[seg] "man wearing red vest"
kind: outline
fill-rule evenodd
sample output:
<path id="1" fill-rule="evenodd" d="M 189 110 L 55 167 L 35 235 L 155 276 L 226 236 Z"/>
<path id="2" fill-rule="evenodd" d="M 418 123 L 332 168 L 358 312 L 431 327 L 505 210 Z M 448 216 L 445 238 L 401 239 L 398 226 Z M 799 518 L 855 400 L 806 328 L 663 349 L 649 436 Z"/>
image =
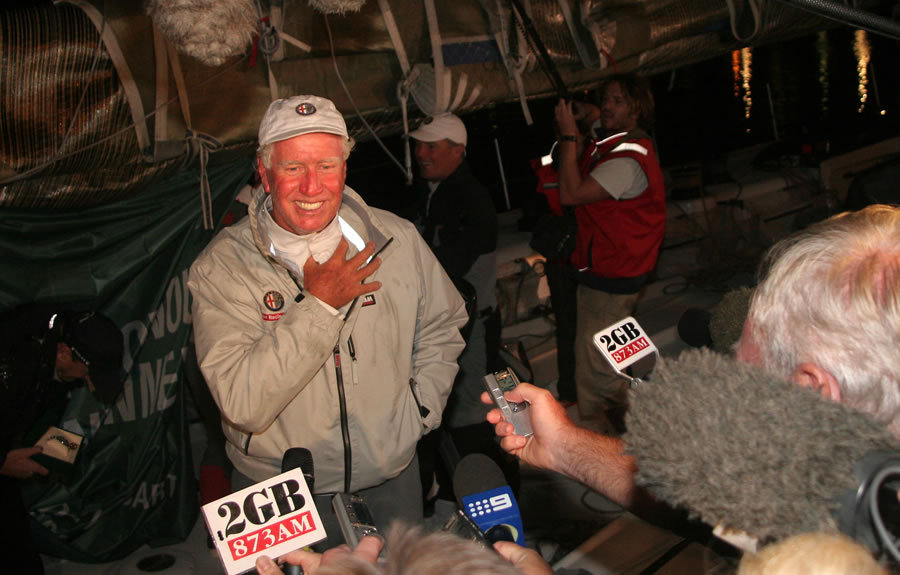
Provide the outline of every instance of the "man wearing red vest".
<path id="1" fill-rule="evenodd" d="M 591 143 L 580 158 L 576 151 L 578 129 L 571 102 L 561 100 L 555 110 L 559 141 L 560 200 L 562 204 L 575 206 L 578 232 L 571 262 L 578 271 L 577 312 L 575 353 L 576 379 L 579 412 L 587 425 L 605 432 L 620 432 L 627 399 L 625 380 L 614 375 L 591 343 L 593 334 L 615 321 L 632 314 L 640 292 L 654 268 L 663 238 L 666 215 L 664 181 L 653 143 L 647 131 L 651 128 L 654 104 L 648 81 L 631 75 L 612 75 L 600 91 L 603 137 Z"/>

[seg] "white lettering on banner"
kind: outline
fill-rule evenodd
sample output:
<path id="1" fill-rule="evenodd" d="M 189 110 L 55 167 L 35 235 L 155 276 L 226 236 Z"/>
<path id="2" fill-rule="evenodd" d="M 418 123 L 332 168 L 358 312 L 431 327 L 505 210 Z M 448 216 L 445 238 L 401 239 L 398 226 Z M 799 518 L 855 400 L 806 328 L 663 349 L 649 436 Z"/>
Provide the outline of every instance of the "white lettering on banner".
<path id="1" fill-rule="evenodd" d="M 38 508 L 32 511 L 32 516 L 44 527 L 53 533 L 58 533 L 58 520 L 77 521 L 77 517 L 70 513 L 68 502 L 56 505 L 42 508 Z"/>
<path id="2" fill-rule="evenodd" d="M 32 515 L 43 527 L 53 533 L 59 533 L 59 523 L 61 522 L 73 524 L 77 523 L 80 529 L 87 530 L 94 526 L 105 513 L 99 509 L 94 512 L 85 524 L 82 518 L 76 516 L 71 513 L 68 503 L 62 503 L 45 507 L 40 507 L 33 510 Z"/>
<path id="3" fill-rule="evenodd" d="M 173 277 L 168 284 L 166 291 L 166 297 L 155 312 L 151 313 L 149 317 L 154 338 L 159 339 L 166 335 L 174 333 L 180 328 L 181 324 L 189 325 L 191 320 L 189 289 L 187 285 L 187 274 L 188 270 L 184 270 L 181 275 Z"/>
<path id="4" fill-rule="evenodd" d="M 130 372 L 133 366 L 135 357 L 138 351 L 143 345 L 146 340 L 148 333 L 147 327 L 142 320 L 134 320 L 129 322 L 122 328 L 124 339 L 124 352 L 123 367 L 126 372 Z"/>
<path id="5" fill-rule="evenodd" d="M 138 370 L 140 377 L 141 418 L 145 418 L 157 412 L 166 410 L 175 403 L 175 392 L 169 392 L 169 387 L 178 381 L 178 371 L 169 373 L 170 365 L 174 365 L 175 352 L 169 351 L 165 357 L 138 364 Z M 132 376 L 126 378 L 123 388 L 123 393 L 115 404 L 120 420 L 128 422 L 137 420 L 135 393 L 135 389 Z M 94 411 L 88 415 L 91 430 L 95 432 L 103 424 L 108 424 L 114 421 L 113 410 Z M 84 435 L 77 420 L 67 420 L 64 427 L 75 433 Z M 179 356 L 183 360 L 188 348 L 184 347 L 179 351 Z M 100 417 L 105 414 L 105 421 L 101 422 Z"/>
<path id="6" fill-rule="evenodd" d="M 124 367 L 126 371 L 130 371 L 133 365 L 135 354 L 144 344 L 149 334 L 153 334 L 154 339 L 160 339 L 166 335 L 170 335 L 178 331 L 182 325 L 191 325 L 192 317 L 190 310 L 190 292 L 187 284 L 188 270 L 184 269 L 180 275 L 172 278 L 166 289 L 166 296 L 157 309 L 149 313 L 146 322 L 142 320 L 134 320 L 126 324 L 122 329 L 125 340 L 125 354 Z M 150 328 L 148 332 L 148 323 Z"/>
<path id="7" fill-rule="evenodd" d="M 179 327 L 182 309 L 182 285 L 174 279 L 169 283 L 166 294 L 167 311 L 165 311 L 166 326 L 168 334 L 174 333 Z M 174 299 L 174 305 L 172 305 Z"/>
<path id="8" fill-rule="evenodd" d="M 175 397 L 174 393 L 169 397 L 166 392 L 166 387 L 177 383 L 177 373 L 166 373 L 169 361 L 174 359 L 174 351 L 169 351 L 164 358 L 158 358 L 153 362 L 145 362 L 139 363 L 142 417 L 147 417 L 154 411 L 163 411 L 174 403 Z M 154 372 L 153 363 L 157 366 Z"/>
<path id="9" fill-rule="evenodd" d="M 174 496 L 177 482 L 177 477 L 173 474 L 168 474 L 165 479 L 154 483 L 146 482 L 140 483 L 133 497 L 124 502 L 124 506 L 135 508 L 140 507 L 147 510 L 160 504 L 161 502 Z"/>

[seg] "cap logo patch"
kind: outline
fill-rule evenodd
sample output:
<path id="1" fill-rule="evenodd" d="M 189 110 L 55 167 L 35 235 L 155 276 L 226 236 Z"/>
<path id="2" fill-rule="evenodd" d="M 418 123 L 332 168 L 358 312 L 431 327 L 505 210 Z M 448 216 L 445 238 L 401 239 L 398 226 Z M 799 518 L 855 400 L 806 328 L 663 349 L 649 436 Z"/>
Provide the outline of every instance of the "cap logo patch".
<path id="1" fill-rule="evenodd" d="M 317 109 L 312 103 L 307 102 L 303 102 L 296 107 L 296 111 L 298 115 L 304 116 L 308 116 L 316 113 Z"/>
<path id="2" fill-rule="evenodd" d="M 266 308 L 274 312 L 276 312 L 282 309 L 284 305 L 284 299 L 281 293 L 273 290 L 266 293 L 263 299 L 264 304 Z"/>

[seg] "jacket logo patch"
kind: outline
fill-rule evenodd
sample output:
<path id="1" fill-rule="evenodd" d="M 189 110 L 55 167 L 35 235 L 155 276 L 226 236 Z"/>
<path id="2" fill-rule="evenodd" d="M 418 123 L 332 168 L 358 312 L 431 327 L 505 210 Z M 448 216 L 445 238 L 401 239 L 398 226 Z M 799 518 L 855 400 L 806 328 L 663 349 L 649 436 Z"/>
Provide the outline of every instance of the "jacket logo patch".
<path id="1" fill-rule="evenodd" d="M 276 312 L 282 309 L 284 305 L 284 299 L 281 293 L 273 290 L 266 293 L 263 299 L 263 302 L 267 309 L 271 311 Z"/>
<path id="2" fill-rule="evenodd" d="M 371 306 L 376 304 L 376 302 L 374 294 L 367 294 L 365 295 L 364 295 L 361 307 Z"/>

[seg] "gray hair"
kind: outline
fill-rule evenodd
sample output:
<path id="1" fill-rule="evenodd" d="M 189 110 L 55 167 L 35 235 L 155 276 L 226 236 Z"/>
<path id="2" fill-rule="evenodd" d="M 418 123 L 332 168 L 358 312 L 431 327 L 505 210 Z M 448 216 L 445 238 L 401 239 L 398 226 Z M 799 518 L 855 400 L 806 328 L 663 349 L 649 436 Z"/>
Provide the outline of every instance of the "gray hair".
<path id="1" fill-rule="evenodd" d="M 767 546 L 757 553 L 743 555 L 736 575 L 888 575 L 888 571 L 880 565 L 865 547 L 843 535 L 819 532 L 798 534 L 775 544 Z"/>
<path id="2" fill-rule="evenodd" d="M 752 337 L 759 348 L 766 370 L 787 378 L 800 363 L 809 362 L 829 372 L 839 383 L 843 402 L 887 424 L 895 435 L 900 436 L 900 379 L 897 374 L 900 357 L 900 207 L 873 205 L 857 212 L 846 212 L 814 225 L 776 244 L 763 261 L 764 278 L 752 298 L 748 319 Z"/>
<path id="3" fill-rule="evenodd" d="M 341 553 L 315 571 L 319 575 L 521 575 L 517 569 L 498 554 L 472 541 L 448 532 L 423 533 L 420 527 L 410 527 L 395 523 L 391 528 L 386 547 L 387 560 L 384 566 L 375 566 L 350 553 Z"/>
<path id="4" fill-rule="evenodd" d="M 264 167 L 269 169 L 271 162 L 271 156 L 273 147 L 276 142 L 273 142 L 258 149 L 257 154 L 262 161 Z M 343 140 L 343 160 L 347 160 L 356 143 L 354 139 L 351 137 Z"/>

